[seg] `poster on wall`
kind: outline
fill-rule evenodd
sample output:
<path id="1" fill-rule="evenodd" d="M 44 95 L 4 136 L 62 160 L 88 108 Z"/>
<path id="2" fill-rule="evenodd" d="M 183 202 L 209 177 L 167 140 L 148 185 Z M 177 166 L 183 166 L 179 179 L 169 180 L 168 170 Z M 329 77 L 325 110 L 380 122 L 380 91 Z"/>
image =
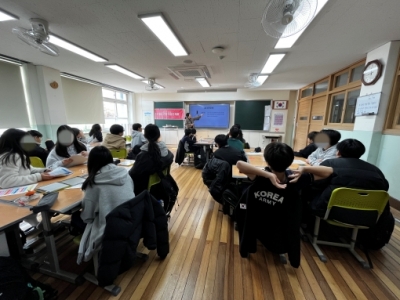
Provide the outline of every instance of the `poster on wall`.
<path id="1" fill-rule="evenodd" d="M 143 127 L 144 127 L 149 124 L 153 123 L 153 115 L 152 111 L 144 111 L 143 114 L 143 124 L 144 122 Z"/>
<path id="2" fill-rule="evenodd" d="M 158 108 L 154 109 L 155 114 L 154 118 L 156 119 L 154 120 L 184 120 L 185 116 L 185 110 L 182 108 Z"/>
<path id="3" fill-rule="evenodd" d="M 284 132 L 285 130 L 286 125 L 287 111 L 281 110 L 273 110 L 272 115 L 272 119 L 271 128 L 270 132 Z"/>

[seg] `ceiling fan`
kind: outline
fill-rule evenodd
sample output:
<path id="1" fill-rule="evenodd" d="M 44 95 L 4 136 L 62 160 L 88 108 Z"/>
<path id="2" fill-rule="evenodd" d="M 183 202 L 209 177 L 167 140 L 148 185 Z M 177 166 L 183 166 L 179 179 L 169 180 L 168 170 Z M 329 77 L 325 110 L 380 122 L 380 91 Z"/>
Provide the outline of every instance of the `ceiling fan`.
<path id="1" fill-rule="evenodd" d="M 31 24 L 31 29 L 27 29 L 19 27 L 13 28 L 12 31 L 17 37 L 26 43 L 35 48 L 46 54 L 53 56 L 58 56 L 59 52 L 58 48 L 53 44 L 49 42 L 49 37 L 48 22 L 42 19 L 33 18 L 29 20 Z"/>
<path id="2" fill-rule="evenodd" d="M 164 87 L 156 83 L 155 78 L 149 78 L 147 81 L 147 83 L 145 87 L 146 91 L 156 91 L 162 89 L 164 89 Z"/>
<path id="3" fill-rule="evenodd" d="M 262 19 L 262 25 L 265 32 L 270 36 L 276 38 L 283 38 L 288 37 L 297 33 L 306 27 L 312 20 L 316 12 L 318 0 L 270 0 L 264 12 Z"/>
<path id="4" fill-rule="evenodd" d="M 263 84 L 257 81 L 258 77 L 258 74 L 252 73 L 254 74 L 250 74 L 248 78 L 248 82 L 245 83 L 244 87 L 252 89 L 255 88 L 259 87 Z"/>

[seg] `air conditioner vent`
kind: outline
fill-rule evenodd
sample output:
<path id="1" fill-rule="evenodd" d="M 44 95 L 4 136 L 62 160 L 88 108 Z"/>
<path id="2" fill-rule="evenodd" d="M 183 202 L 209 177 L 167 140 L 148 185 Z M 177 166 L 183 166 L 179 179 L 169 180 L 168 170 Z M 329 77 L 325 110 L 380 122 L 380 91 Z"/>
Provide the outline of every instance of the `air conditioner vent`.
<path id="1" fill-rule="evenodd" d="M 211 75 L 207 67 L 203 65 L 199 65 L 201 66 L 180 66 L 168 67 L 169 70 L 179 78 L 191 78 L 202 77 L 211 78 Z"/>

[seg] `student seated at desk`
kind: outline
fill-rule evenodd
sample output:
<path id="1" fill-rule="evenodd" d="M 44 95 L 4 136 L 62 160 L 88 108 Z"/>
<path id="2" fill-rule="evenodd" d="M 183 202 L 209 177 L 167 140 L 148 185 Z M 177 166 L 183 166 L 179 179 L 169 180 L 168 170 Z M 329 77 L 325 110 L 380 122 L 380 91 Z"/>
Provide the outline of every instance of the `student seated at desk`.
<path id="1" fill-rule="evenodd" d="M 85 193 L 82 203 L 82 210 L 79 216 L 86 225 L 79 246 L 77 263 L 79 264 L 82 260 L 89 261 L 95 253 L 100 250 L 102 240 L 106 224 L 106 216 L 118 206 L 123 203 L 135 198 L 133 182 L 128 173 L 127 169 L 121 167 L 117 167 L 113 162 L 113 158 L 109 150 L 103 146 L 98 146 L 93 148 L 90 152 L 88 160 L 88 177 L 82 185 L 82 189 Z"/>
<path id="2" fill-rule="evenodd" d="M 102 129 L 100 125 L 98 124 L 94 124 L 91 129 L 89 133 L 89 138 L 87 139 L 87 143 L 98 143 L 103 141 Z"/>
<path id="3" fill-rule="evenodd" d="M 141 146 L 148 142 L 147 141 L 142 132 L 142 126 L 140 123 L 136 123 L 132 125 L 132 135 L 131 133 L 132 139 L 131 143 L 131 147 L 133 150 L 135 146 Z"/>
<path id="4" fill-rule="evenodd" d="M 384 175 L 379 168 L 359 158 L 365 153 L 365 146 L 359 141 L 355 139 L 345 139 L 337 145 L 337 159 L 329 159 L 321 163 L 319 167 L 302 167 L 297 171 L 293 172 L 299 176 L 305 172 L 324 177 L 329 177 L 328 187 L 323 190 L 321 194 L 314 197 L 311 203 L 311 208 L 314 213 L 323 216 L 325 213 L 332 192 L 337 188 L 350 188 L 370 190 L 381 190 L 388 191 L 389 185 Z M 389 212 L 389 203 L 385 210 Z"/>
<path id="5" fill-rule="evenodd" d="M 126 147 L 126 140 L 123 138 L 124 130 L 123 126 L 116 124 L 115 124 L 110 127 L 110 133 L 108 133 L 104 139 L 103 143 L 102 145 L 111 150 L 116 150 L 125 149 Z"/>
<path id="6" fill-rule="evenodd" d="M 222 134 L 216 136 L 214 141 L 218 148 L 213 154 L 215 158 L 217 158 L 226 161 L 231 165 L 235 165 L 238 161 L 247 161 L 246 155 L 245 154 L 243 150 L 241 151 L 228 145 L 228 140 L 226 135 Z"/>
<path id="7" fill-rule="evenodd" d="M 40 146 L 41 144 L 43 135 L 38 131 L 34 130 L 31 130 L 27 132 L 29 134 L 34 138 L 35 142 L 35 147 L 34 149 L 29 151 L 28 154 L 28 156 L 32 156 L 37 157 L 41 159 L 44 165 L 46 164 L 46 161 L 49 154 L 49 152 L 45 149 Z"/>
<path id="8" fill-rule="evenodd" d="M 182 142 L 184 146 L 185 152 L 196 152 L 200 149 L 194 145 L 197 142 L 193 140 L 192 129 L 188 128 L 190 129 L 185 129 L 185 134 L 181 141 Z"/>
<path id="9" fill-rule="evenodd" d="M 73 131 L 78 141 L 84 144 L 88 144 L 87 140 L 83 132 L 83 131 L 78 128 L 72 128 Z"/>
<path id="10" fill-rule="evenodd" d="M 4 132 L 0 139 L 0 188 L 4 189 L 14 187 L 32 184 L 45 180 L 50 180 L 54 178 L 46 173 L 44 168 L 35 168 L 30 165 L 30 161 L 26 150 L 24 149 L 27 145 L 23 143 L 23 139 L 27 136 L 27 133 L 18 129 L 11 128 Z M 33 215 L 24 220 L 33 226 L 40 224 L 36 219 L 36 215 Z"/>
<path id="11" fill-rule="evenodd" d="M 143 191 L 147 189 L 150 175 L 160 170 L 160 171 L 168 167 L 172 164 L 174 156 L 168 149 L 165 143 L 160 140 L 161 136 L 158 126 L 153 124 L 148 124 L 144 130 L 144 135 L 148 142 L 141 147 L 141 152 L 136 157 L 135 163 L 129 172 L 130 175 L 134 183 L 135 189 L 135 194 L 138 195 Z"/>
<path id="12" fill-rule="evenodd" d="M 325 129 L 320 131 L 320 133 L 316 135 L 315 139 L 315 143 L 318 148 L 312 154 L 308 156 L 307 163 L 313 166 L 319 166 L 323 161 L 337 157 L 336 154 L 337 151 L 336 146 L 340 139 L 341 139 L 341 135 L 339 131 L 329 129 Z"/>
<path id="13" fill-rule="evenodd" d="M 239 140 L 239 136 L 240 130 L 238 127 L 233 126 L 230 130 L 229 135 L 228 141 L 228 145 L 241 151 L 243 151 L 244 147 L 244 146 L 243 142 Z"/>
<path id="14" fill-rule="evenodd" d="M 197 142 L 197 138 L 196 136 L 197 130 L 194 128 L 192 128 L 191 131 L 191 138 L 195 144 Z"/>
<path id="15" fill-rule="evenodd" d="M 302 149 L 297 152 L 295 150 L 294 154 L 295 156 L 300 157 L 307 158 L 318 148 L 315 144 L 314 141 L 315 137 L 318 133 L 317 131 L 313 131 L 309 133 L 307 137 L 307 146 L 303 149 Z"/>
<path id="16" fill-rule="evenodd" d="M 311 185 L 313 181 L 321 178 L 307 173 L 293 179 L 292 172 L 286 169 L 292 164 L 294 157 L 294 153 L 291 147 L 283 143 L 275 142 L 267 145 L 264 151 L 264 158 L 268 165 L 264 170 L 251 165 L 242 161 L 238 161 L 237 166 L 240 172 L 246 174 L 250 180 L 254 181 L 253 185 L 254 193 L 248 195 L 251 201 L 246 203 L 246 210 L 239 209 L 238 225 L 240 234 L 240 252 L 243 258 L 256 251 L 256 241 L 257 239 L 267 248 L 272 252 L 281 253 L 288 253 L 290 262 L 292 266 L 297 268 L 300 263 L 300 236 L 299 232 L 301 220 L 301 209 L 300 196 L 299 192 L 303 188 Z M 269 179 L 268 181 L 262 180 L 262 177 Z M 291 183 L 292 180 L 296 180 L 296 183 Z"/>
<path id="17" fill-rule="evenodd" d="M 78 141 L 76 137 L 72 128 L 67 125 L 61 125 L 57 130 L 57 141 L 55 146 L 51 152 L 50 152 L 46 162 L 46 167 L 50 169 L 54 169 L 58 167 L 62 167 L 67 165 L 72 162 L 71 156 L 79 154 L 86 156 L 88 155 L 87 151 L 86 146 Z"/>

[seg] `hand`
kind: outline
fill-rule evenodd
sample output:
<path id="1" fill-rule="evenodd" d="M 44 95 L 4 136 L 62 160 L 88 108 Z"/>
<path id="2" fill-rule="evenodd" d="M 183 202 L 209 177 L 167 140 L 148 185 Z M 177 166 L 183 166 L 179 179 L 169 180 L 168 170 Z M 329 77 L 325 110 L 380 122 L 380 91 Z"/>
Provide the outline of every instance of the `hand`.
<path id="1" fill-rule="evenodd" d="M 288 184 L 282 184 L 279 180 L 275 174 L 269 172 L 266 174 L 268 174 L 267 178 L 269 178 L 272 184 L 276 187 L 280 189 L 285 189 L 287 185 Z"/>
<path id="2" fill-rule="evenodd" d="M 73 162 L 73 159 L 71 158 L 67 158 L 63 160 L 62 159 L 62 163 L 64 166 L 69 164 Z"/>
<path id="3" fill-rule="evenodd" d="M 88 155 L 88 152 L 86 151 L 82 151 L 80 154 L 85 157 L 89 156 Z"/>
<path id="4" fill-rule="evenodd" d="M 48 180 L 52 180 L 54 177 L 50 175 L 46 172 L 45 172 L 41 174 L 42 180 L 44 181 Z"/>
<path id="5" fill-rule="evenodd" d="M 301 167 L 297 170 L 291 171 L 294 173 L 288 177 L 291 179 L 293 180 L 290 180 L 290 183 L 296 183 L 299 179 L 303 173 L 303 168 Z"/>
<path id="6" fill-rule="evenodd" d="M 306 159 L 306 163 L 309 164 L 310 164 L 310 163 L 309 159 Z"/>

